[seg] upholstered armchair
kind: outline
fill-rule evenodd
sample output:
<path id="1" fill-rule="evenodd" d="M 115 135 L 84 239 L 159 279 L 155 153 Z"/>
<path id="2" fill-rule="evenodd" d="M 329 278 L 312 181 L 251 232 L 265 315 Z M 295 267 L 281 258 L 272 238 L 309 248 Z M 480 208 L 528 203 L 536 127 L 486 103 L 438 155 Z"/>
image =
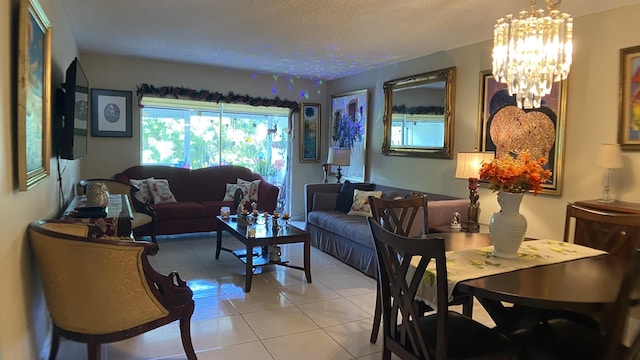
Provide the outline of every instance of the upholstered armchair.
<path id="1" fill-rule="evenodd" d="M 190 322 L 194 309 L 193 293 L 177 273 L 173 272 L 166 276 L 155 271 L 151 266 L 147 256 L 157 253 L 157 246 L 150 242 L 141 241 L 101 239 L 92 236 L 98 230 L 91 225 L 66 223 L 59 220 L 39 220 L 29 226 L 31 245 L 40 270 L 47 306 L 53 325 L 49 360 L 55 360 L 61 336 L 87 345 L 88 360 L 100 360 L 100 345 L 133 337 L 179 319 L 182 343 L 188 359 L 196 359 L 190 336 Z"/>
<path id="2" fill-rule="evenodd" d="M 106 185 L 110 194 L 124 194 L 128 195 L 129 203 L 133 216 L 131 227 L 134 233 L 134 237 L 140 230 L 147 230 L 151 237 L 153 243 L 157 244 L 156 236 L 154 231 L 157 218 L 154 210 L 152 206 L 141 202 L 135 194 L 140 190 L 137 186 L 110 179 L 88 179 L 79 181 L 77 189 L 78 195 L 83 195 L 87 183 L 95 181 Z"/>

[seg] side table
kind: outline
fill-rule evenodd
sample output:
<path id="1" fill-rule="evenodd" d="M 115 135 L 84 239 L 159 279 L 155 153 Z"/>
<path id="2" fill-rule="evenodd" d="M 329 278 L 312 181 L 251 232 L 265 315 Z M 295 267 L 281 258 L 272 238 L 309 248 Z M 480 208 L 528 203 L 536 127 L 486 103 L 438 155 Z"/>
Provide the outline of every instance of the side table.
<path id="1" fill-rule="evenodd" d="M 83 207 L 86 200 L 86 195 L 76 196 L 69 205 L 62 216 L 63 221 L 76 222 L 89 224 L 93 224 L 99 227 L 102 236 L 119 237 L 129 237 L 133 238 L 132 233 L 132 212 L 129 203 L 128 198 L 126 194 L 113 194 L 109 196 L 109 203 L 103 212 L 102 216 L 91 217 L 80 212 L 76 209 Z"/>

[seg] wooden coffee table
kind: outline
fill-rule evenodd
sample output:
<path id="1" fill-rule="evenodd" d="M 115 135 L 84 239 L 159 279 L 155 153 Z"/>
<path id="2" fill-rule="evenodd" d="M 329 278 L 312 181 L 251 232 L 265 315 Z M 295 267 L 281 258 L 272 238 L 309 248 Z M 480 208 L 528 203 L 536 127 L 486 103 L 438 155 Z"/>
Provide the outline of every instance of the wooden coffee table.
<path id="1" fill-rule="evenodd" d="M 218 227 L 217 236 L 217 243 L 215 257 L 218 260 L 221 249 L 230 252 L 246 264 L 245 288 L 245 292 L 249 292 L 251 288 L 252 278 L 254 268 L 267 265 L 277 265 L 284 266 L 304 271 L 308 283 L 312 283 L 310 267 L 310 234 L 291 225 L 284 225 L 275 231 L 271 225 L 260 224 L 256 225 L 256 237 L 247 237 L 247 227 L 238 226 L 237 218 L 234 214 L 229 218 L 224 219 L 220 216 L 217 216 Z M 279 261 L 271 261 L 268 251 L 269 245 L 276 245 L 297 243 L 304 242 L 304 267 L 289 264 L 288 258 L 280 257 Z M 222 230 L 226 231 L 245 245 L 246 249 L 234 250 L 222 247 Z M 254 251 L 254 247 L 259 249 Z"/>

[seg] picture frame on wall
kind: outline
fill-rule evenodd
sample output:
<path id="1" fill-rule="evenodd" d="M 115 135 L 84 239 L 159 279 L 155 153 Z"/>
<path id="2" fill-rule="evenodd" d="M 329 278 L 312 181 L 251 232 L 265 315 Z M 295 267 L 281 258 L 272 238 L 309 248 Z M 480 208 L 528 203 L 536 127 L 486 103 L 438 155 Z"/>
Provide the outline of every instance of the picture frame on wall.
<path id="1" fill-rule="evenodd" d="M 317 103 L 301 103 L 300 124 L 300 162 L 320 162 L 321 116 L 321 104 Z"/>
<path id="2" fill-rule="evenodd" d="M 17 91 L 17 118 L 18 188 L 22 191 L 29 190 L 47 178 L 50 172 L 51 140 L 51 26 L 44 11 L 36 0 L 21 0 L 19 7 L 18 56 L 17 63 L 18 74 Z"/>
<path id="3" fill-rule="evenodd" d="M 640 46 L 632 47 L 620 49 L 620 84 L 618 142 L 623 150 L 640 150 Z"/>
<path id="4" fill-rule="evenodd" d="M 132 137 L 132 92 L 128 91 L 97 89 L 91 89 L 91 110 L 92 114 L 91 131 L 92 136 L 97 137 Z"/>
<path id="5" fill-rule="evenodd" d="M 531 153 L 532 158 L 546 157 L 548 162 L 546 166 L 552 173 L 550 179 L 544 184 L 541 193 L 556 195 L 561 195 L 562 189 L 563 155 L 564 144 L 567 88 L 567 81 L 553 82 L 551 93 L 542 98 L 542 106 L 537 109 L 518 109 L 514 96 L 508 96 L 507 85 L 496 81 L 491 70 L 480 71 L 480 81 L 478 114 L 478 141 L 480 145 L 480 151 L 494 151 L 497 158 L 506 154 L 527 150 Z"/>
<path id="6" fill-rule="evenodd" d="M 351 149 L 350 156 L 350 165 L 341 167 L 342 177 L 354 182 L 364 182 L 366 179 L 366 149 L 368 110 L 368 90 L 364 89 L 335 95 L 331 95 L 331 102 L 329 138 L 329 147 L 346 148 Z M 331 166 L 330 171 L 331 175 L 337 173 L 337 166 Z"/>

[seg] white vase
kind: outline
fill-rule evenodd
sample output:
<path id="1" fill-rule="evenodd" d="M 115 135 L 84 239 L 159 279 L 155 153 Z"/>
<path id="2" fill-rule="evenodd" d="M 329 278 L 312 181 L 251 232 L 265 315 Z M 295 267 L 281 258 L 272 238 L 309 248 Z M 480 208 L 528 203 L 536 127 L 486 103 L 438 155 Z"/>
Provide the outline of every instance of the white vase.
<path id="1" fill-rule="evenodd" d="M 503 258 L 516 258 L 518 250 L 525 236 L 527 227 L 527 222 L 525 217 L 519 213 L 519 208 L 524 194 L 520 193 L 498 192 L 498 200 L 501 210 L 492 215 L 489 226 L 490 238 L 494 246 L 494 255 Z"/>

